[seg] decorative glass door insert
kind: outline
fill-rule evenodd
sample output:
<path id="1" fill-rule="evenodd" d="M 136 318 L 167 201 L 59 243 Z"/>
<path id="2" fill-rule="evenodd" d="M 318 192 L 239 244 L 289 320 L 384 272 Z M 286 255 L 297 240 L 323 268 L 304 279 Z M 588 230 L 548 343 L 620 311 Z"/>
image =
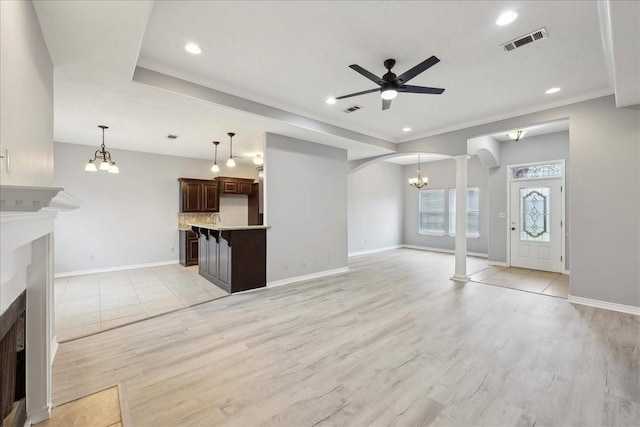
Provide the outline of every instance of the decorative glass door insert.
<path id="1" fill-rule="evenodd" d="M 519 189 L 521 222 L 520 223 L 520 240 L 550 242 L 550 228 L 551 224 L 550 217 L 551 200 L 549 187 L 528 187 Z"/>

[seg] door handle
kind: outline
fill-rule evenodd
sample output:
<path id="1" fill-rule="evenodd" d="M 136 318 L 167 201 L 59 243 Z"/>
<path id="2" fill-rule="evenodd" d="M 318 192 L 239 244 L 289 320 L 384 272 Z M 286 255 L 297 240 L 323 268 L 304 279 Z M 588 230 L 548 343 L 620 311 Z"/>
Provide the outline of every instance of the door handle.
<path id="1" fill-rule="evenodd" d="M 511 230 L 514 231 L 517 229 L 514 227 L 512 227 Z"/>

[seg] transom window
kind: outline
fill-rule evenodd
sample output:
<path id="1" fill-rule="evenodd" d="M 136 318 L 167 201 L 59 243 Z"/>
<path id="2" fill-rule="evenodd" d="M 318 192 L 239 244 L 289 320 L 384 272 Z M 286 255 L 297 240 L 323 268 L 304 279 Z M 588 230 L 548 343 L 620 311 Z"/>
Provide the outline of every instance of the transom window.
<path id="1" fill-rule="evenodd" d="M 553 164 L 548 164 L 528 166 L 516 167 L 512 167 L 512 180 L 524 179 L 547 178 L 560 177 L 561 175 L 562 168 L 560 163 L 555 163 Z"/>

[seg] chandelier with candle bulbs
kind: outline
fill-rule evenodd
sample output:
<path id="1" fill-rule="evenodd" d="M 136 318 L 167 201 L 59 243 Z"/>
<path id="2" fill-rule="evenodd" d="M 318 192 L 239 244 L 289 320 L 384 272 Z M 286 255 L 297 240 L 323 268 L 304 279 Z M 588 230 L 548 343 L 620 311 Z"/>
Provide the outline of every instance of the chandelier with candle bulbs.
<path id="1" fill-rule="evenodd" d="M 427 177 L 423 177 L 421 173 L 420 155 L 418 153 L 418 163 L 417 176 L 408 180 L 409 184 L 410 185 L 416 188 L 420 189 L 428 185 L 429 178 Z"/>

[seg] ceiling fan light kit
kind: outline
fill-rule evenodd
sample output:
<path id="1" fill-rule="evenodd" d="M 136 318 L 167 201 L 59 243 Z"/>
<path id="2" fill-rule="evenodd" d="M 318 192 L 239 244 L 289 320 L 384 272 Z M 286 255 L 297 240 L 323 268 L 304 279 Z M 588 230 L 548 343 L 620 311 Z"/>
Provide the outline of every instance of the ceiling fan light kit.
<path id="1" fill-rule="evenodd" d="M 380 91 L 379 92 L 382 99 L 382 110 L 390 109 L 391 101 L 396 98 L 399 92 L 429 94 L 435 94 L 439 95 L 443 93 L 445 89 L 439 88 L 428 87 L 407 85 L 406 83 L 418 75 L 436 64 L 440 61 L 437 57 L 432 56 L 399 76 L 397 76 L 391 70 L 397 62 L 393 59 L 388 59 L 384 61 L 384 67 L 388 70 L 381 78 L 356 64 L 349 65 L 349 67 L 371 81 L 379 85 L 379 88 L 367 90 L 346 95 L 334 98 L 338 100 Z"/>
<path id="2" fill-rule="evenodd" d="M 102 141 L 101 148 L 94 153 L 94 158 L 89 160 L 85 166 L 85 171 L 90 172 L 95 172 L 99 170 L 104 171 L 115 174 L 119 173 L 119 169 L 115 161 L 112 161 L 110 152 L 106 150 L 104 139 L 104 135 L 105 129 L 108 129 L 108 126 L 102 125 L 97 126 L 102 129 Z M 96 160 L 101 160 L 99 167 L 96 167 Z"/>

